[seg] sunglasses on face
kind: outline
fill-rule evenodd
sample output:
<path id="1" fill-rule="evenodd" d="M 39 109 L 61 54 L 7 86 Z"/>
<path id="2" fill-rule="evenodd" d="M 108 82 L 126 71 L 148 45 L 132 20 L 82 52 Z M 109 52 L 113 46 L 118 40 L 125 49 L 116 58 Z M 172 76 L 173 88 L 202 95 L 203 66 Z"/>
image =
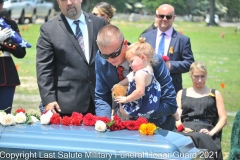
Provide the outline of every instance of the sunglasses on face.
<path id="1" fill-rule="evenodd" d="M 173 19 L 171 18 L 174 16 L 170 15 L 156 15 L 159 17 L 157 18 L 164 19 L 165 16 L 167 20 Z"/>
<path id="2" fill-rule="evenodd" d="M 100 56 L 105 59 L 107 60 L 109 58 L 115 58 L 119 56 L 121 52 L 124 41 L 125 40 L 123 40 L 119 48 L 114 52 L 110 54 L 102 54 L 100 51 Z"/>

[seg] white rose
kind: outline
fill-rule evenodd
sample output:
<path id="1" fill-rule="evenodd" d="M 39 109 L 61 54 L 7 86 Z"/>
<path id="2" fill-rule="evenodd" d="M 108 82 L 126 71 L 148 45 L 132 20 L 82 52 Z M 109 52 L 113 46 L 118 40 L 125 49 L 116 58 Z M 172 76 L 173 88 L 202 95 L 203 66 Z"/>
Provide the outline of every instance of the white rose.
<path id="1" fill-rule="evenodd" d="M 18 124 L 22 123 L 25 123 L 26 121 L 26 117 L 25 113 L 21 112 L 20 112 L 15 115 L 16 123 L 20 123 Z"/>
<path id="2" fill-rule="evenodd" d="M 1 120 L 1 124 L 4 126 L 16 125 L 15 124 L 15 117 L 11 114 L 7 114 L 3 116 L 2 116 Z"/>
<path id="3" fill-rule="evenodd" d="M 6 115 L 6 112 L 2 111 L 0 111 L 0 124 L 1 122 L 2 117 Z"/>
<path id="4" fill-rule="evenodd" d="M 34 116 L 31 116 L 32 123 L 35 123 L 39 121 L 39 119 Z"/>
<path id="5" fill-rule="evenodd" d="M 49 124 L 50 122 L 50 120 L 53 114 L 50 109 L 48 112 L 42 115 L 41 114 L 40 120 L 41 124 Z"/>
<path id="6" fill-rule="evenodd" d="M 101 121 L 102 120 L 97 120 L 95 124 L 95 130 L 100 131 L 98 132 L 103 132 L 107 130 L 107 126 L 106 126 L 105 122 Z"/>

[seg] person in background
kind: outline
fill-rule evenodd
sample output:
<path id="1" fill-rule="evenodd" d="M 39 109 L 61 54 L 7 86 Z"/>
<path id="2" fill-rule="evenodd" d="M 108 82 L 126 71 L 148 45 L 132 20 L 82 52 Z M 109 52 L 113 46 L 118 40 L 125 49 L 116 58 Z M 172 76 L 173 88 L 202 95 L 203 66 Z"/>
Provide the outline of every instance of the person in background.
<path id="1" fill-rule="evenodd" d="M 150 26 L 141 33 L 141 35 L 149 31 L 151 31 L 157 29 L 159 24 L 159 18 L 155 17 L 155 21 L 153 22 L 151 26 Z M 158 7 L 156 10 L 156 15 L 158 15 Z"/>
<path id="2" fill-rule="evenodd" d="M 111 21 L 116 12 L 116 8 L 109 4 L 110 3 L 104 2 L 99 2 L 99 3 L 95 5 L 92 11 L 92 15 L 93 14 L 96 16 L 104 18 L 108 23 L 109 25 Z M 112 115 L 118 106 L 118 104 L 114 101 L 113 100 L 112 109 Z"/>
<path id="3" fill-rule="evenodd" d="M 116 10 L 116 8 L 106 2 L 99 2 L 99 3 L 95 5 L 92 11 L 92 15 L 93 14 L 96 16 L 101 17 L 107 20 L 108 24 L 109 22 L 110 24 L 111 20 L 115 14 Z"/>
<path id="4" fill-rule="evenodd" d="M 13 42 L 11 38 L 9 38 L 12 33 L 10 29 L 8 28 L 4 28 L 0 27 L 0 110 L 5 110 L 6 113 L 11 113 L 12 106 L 13 102 L 14 94 L 16 86 L 20 85 L 20 82 L 17 70 L 13 60 L 12 57 L 13 56 L 17 58 L 24 58 L 26 54 L 26 52 L 25 47 L 21 47 L 21 46 Z M 14 31 L 20 35 L 20 32 L 18 26 L 15 21 L 11 20 L 5 18 L 0 16 L 11 28 Z M 5 0 L 0 0 L 0 11 L 2 10 L 4 3 Z"/>
<path id="5" fill-rule="evenodd" d="M 97 38 L 97 43 L 99 50 L 96 55 L 95 72 L 96 70 L 96 82 L 95 95 L 96 115 L 99 116 L 104 116 L 111 117 L 112 102 L 112 98 L 111 93 L 114 85 L 120 82 L 122 76 L 118 76 L 122 74 L 124 78 L 130 71 L 129 64 L 126 60 L 125 56 L 129 45 L 119 28 L 110 24 L 103 27 L 99 32 Z M 175 120 L 172 115 L 176 112 L 177 108 L 176 99 L 176 94 L 174 88 L 172 84 L 170 75 L 168 70 L 164 62 L 161 58 L 156 57 L 159 62 L 153 68 L 155 77 L 161 86 L 161 97 L 158 110 L 150 116 L 149 121 L 154 123 L 161 128 L 169 130 L 173 130 L 175 127 Z M 120 71 L 119 68 L 123 68 Z"/>
<path id="6" fill-rule="evenodd" d="M 107 22 L 103 19 L 82 11 L 81 6 L 83 0 L 57 0 L 57 2 L 61 11 L 61 14 L 50 21 L 43 24 L 40 29 L 40 35 L 37 44 L 37 62 L 36 66 L 37 72 L 37 80 L 42 103 L 46 110 L 50 110 L 54 113 L 58 113 L 61 116 L 70 116 L 74 112 L 78 112 L 84 114 L 90 113 L 95 114 L 95 107 L 94 103 L 95 91 L 94 93 L 95 85 L 95 57 L 98 47 L 96 43 L 97 33 Z"/>
<path id="7" fill-rule="evenodd" d="M 222 160 L 221 145 L 221 133 L 223 128 L 227 122 L 227 116 L 222 95 L 218 90 L 213 89 L 209 88 L 205 85 L 206 83 L 208 71 L 206 65 L 202 62 L 195 62 L 191 64 L 189 74 L 192 81 L 192 87 L 180 90 L 177 94 L 177 101 L 178 107 L 182 109 L 182 113 L 180 121 L 176 121 L 176 126 L 178 131 L 183 134 L 192 138 L 197 148 L 203 148 L 208 150 L 207 152 L 210 154 L 208 158 L 211 159 Z"/>
<path id="8" fill-rule="evenodd" d="M 164 56 L 168 56 L 170 60 L 165 62 L 168 69 L 169 69 L 172 80 L 176 93 L 183 88 L 182 85 L 182 73 L 185 73 L 189 71 L 190 64 L 195 61 L 194 60 L 193 54 L 191 48 L 190 38 L 181 34 L 174 29 L 173 29 L 172 25 L 176 16 L 175 13 L 174 9 L 171 5 L 167 4 L 164 4 L 158 7 L 158 14 L 156 14 L 156 18 L 158 18 L 158 20 L 159 24 L 157 29 L 142 34 L 142 37 L 145 37 L 147 42 L 155 49 L 155 53 L 160 57 Z"/>

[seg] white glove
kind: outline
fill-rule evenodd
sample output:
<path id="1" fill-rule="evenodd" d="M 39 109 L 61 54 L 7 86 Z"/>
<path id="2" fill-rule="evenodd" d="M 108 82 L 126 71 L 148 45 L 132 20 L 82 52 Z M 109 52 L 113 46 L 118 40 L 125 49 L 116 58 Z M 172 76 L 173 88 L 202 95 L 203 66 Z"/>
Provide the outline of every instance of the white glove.
<path id="1" fill-rule="evenodd" d="M 0 42 L 2 42 L 8 38 L 11 34 L 11 30 L 7 28 L 6 28 L 2 30 L 0 30 Z"/>

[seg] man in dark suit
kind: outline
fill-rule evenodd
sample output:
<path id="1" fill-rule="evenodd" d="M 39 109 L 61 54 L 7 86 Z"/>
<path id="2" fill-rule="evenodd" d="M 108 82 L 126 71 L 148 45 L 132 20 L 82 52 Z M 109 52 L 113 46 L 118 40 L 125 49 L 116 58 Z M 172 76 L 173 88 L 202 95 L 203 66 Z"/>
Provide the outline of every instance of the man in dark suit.
<path id="1" fill-rule="evenodd" d="M 156 18 L 160 19 L 159 20 L 159 24 L 157 29 L 150 31 L 141 35 L 146 38 L 146 42 L 150 43 L 155 50 L 157 55 L 162 56 L 167 56 L 171 59 L 170 60 L 166 62 L 166 64 L 169 70 L 176 93 L 181 89 L 182 89 L 182 73 L 185 73 L 189 71 L 191 63 L 195 61 L 194 60 L 193 54 L 191 48 L 190 38 L 187 37 L 181 34 L 175 30 L 173 29 L 172 25 L 176 16 L 175 13 L 174 9 L 171 5 L 165 4 L 162 5 L 158 7 L 158 14 L 156 14 Z M 159 50 L 161 50 L 160 43 L 163 36 L 164 38 L 164 47 L 162 48 L 163 52 L 159 54 Z M 165 33 L 164 37 L 161 33 Z"/>
<path id="2" fill-rule="evenodd" d="M 97 116 L 104 116 L 111 117 L 112 101 L 111 91 L 112 87 L 120 81 L 118 74 L 117 67 L 122 65 L 123 69 L 123 75 L 126 76 L 129 72 L 129 64 L 126 60 L 125 55 L 128 47 L 128 43 L 126 39 L 124 39 L 123 35 L 120 30 L 116 26 L 112 25 L 107 25 L 102 28 L 99 32 L 97 38 L 97 43 L 99 47 L 99 50 L 96 56 L 96 62 L 95 66 L 96 70 L 96 87 L 95 91 L 96 113 Z M 173 130 L 175 125 L 175 120 L 172 115 L 176 112 L 177 107 L 176 100 L 176 94 L 174 88 L 172 84 L 170 75 L 168 70 L 163 60 L 160 57 L 159 60 L 153 68 L 155 77 L 159 82 L 161 86 L 161 97 L 159 110 L 155 113 L 152 114 L 149 120 L 154 123 L 161 128 L 169 130 Z"/>
<path id="3" fill-rule="evenodd" d="M 94 96 L 95 82 L 95 55 L 98 49 L 96 42 L 97 33 L 103 26 L 107 24 L 103 18 L 99 18 L 91 14 L 86 13 L 81 10 L 81 6 L 82 0 L 77 0 L 73 1 L 69 0 L 57 0 L 61 13 L 61 14 L 48 22 L 43 24 L 40 29 L 40 36 L 37 43 L 37 77 L 38 85 L 43 105 L 48 110 L 52 110 L 53 113 L 59 113 L 61 116 L 66 115 L 71 115 L 73 111 L 85 114 L 90 113 L 95 114 Z"/>

